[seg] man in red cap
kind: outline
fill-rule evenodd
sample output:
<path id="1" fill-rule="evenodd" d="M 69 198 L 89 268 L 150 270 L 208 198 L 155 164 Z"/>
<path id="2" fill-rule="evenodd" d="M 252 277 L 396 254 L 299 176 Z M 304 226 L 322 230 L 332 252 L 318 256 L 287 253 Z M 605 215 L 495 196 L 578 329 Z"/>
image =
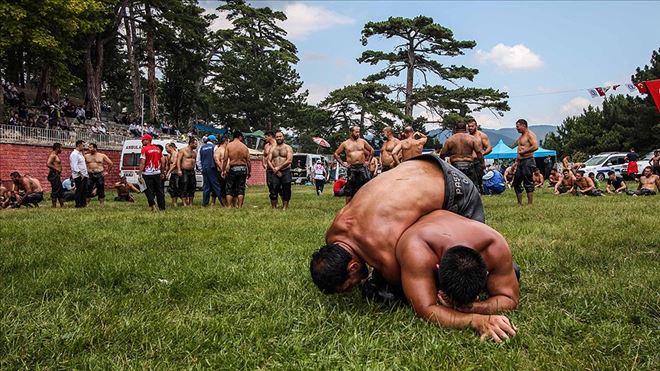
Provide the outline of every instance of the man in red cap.
<path id="1" fill-rule="evenodd" d="M 162 186 L 162 177 L 161 170 L 163 162 L 161 161 L 162 153 L 158 147 L 152 144 L 152 135 L 146 134 L 141 138 L 143 147 L 141 151 L 140 162 L 138 174 L 140 181 L 146 185 L 145 194 L 150 208 L 155 211 L 155 208 L 154 195 L 158 206 L 159 210 L 165 210 L 165 203 L 164 194 Z"/>

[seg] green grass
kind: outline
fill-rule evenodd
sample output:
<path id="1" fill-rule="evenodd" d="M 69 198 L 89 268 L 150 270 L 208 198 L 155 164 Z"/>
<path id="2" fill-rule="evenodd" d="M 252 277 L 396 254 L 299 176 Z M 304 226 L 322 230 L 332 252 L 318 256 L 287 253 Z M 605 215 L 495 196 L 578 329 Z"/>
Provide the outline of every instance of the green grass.
<path id="1" fill-rule="evenodd" d="M 308 256 L 322 244 L 324 232 L 344 201 L 325 195 L 318 199 L 310 187 L 295 187 L 290 211 L 270 211 L 264 188 L 250 188 L 244 210 L 211 208 L 171 209 L 157 215 L 147 211 L 145 197 L 139 194 L 135 205 L 110 202 L 101 210 L 96 203 L 82 211 L 71 208 L 0 211 L 0 369 L 34 368 L 171 369 L 203 368 L 226 369 L 403 369 L 659 369 L 660 319 L 660 197 L 611 196 L 596 198 L 551 195 L 548 189 L 537 193 L 534 208 L 516 208 L 513 193 L 484 198 L 488 223 L 506 237 L 523 272 L 520 308 L 509 315 L 520 331 L 518 336 L 503 344 L 480 343 L 475 332 L 441 329 L 416 318 L 409 307 L 386 307 L 364 302 L 357 292 L 339 296 L 320 295 L 308 276 Z"/>

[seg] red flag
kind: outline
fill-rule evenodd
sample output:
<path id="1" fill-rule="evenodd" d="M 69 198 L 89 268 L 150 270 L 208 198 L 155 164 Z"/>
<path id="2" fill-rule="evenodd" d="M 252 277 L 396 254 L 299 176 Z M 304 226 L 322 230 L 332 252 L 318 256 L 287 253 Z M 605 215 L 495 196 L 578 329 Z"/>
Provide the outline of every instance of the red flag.
<path id="1" fill-rule="evenodd" d="M 646 81 L 646 87 L 648 92 L 652 97 L 659 111 L 660 111 L 660 79 L 656 80 Z"/>
<path id="2" fill-rule="evenodd" d="M 595 89 L 601 97 L 606 95 L 605 92 L 602 87 L 596 87 Z"/>
<path id="3" fill-rule="evenodd" d="M 635 84 L 636 87 L 639 92 L 639 93 L 643 94 L 648 93 L 648 92 L 644 84 L 644 82 L 640 82 Z"/>

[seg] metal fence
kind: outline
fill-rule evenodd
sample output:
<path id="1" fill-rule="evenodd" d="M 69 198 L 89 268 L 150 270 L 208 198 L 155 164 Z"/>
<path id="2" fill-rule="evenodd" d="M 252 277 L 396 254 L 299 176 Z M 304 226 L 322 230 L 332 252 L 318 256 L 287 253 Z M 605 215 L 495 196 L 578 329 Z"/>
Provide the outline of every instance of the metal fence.
<path id="1" fill-rule="evenodd" d="M 96 143 L 100 148 L 109 149 L 121 149 L 124 141 L 131 138 L 125 136 L 111 135 L 80 131 L 69 131 L 17 126 L 7 125 L 0 125 L 0 143 L 7 143 L 28 144 L 41 145 L 51 145 L 56 142 L 58 142 L 67 147 L 74 147 L 76 140 L 82 140 L 88 143 Z"/>

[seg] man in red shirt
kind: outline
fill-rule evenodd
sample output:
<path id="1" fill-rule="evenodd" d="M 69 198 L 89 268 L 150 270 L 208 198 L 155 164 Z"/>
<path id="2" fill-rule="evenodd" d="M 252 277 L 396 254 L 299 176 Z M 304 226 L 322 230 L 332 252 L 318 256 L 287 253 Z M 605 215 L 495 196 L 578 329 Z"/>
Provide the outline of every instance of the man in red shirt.
<path id="1" fill-rule="evenodd" d="M 335 196 L 340 197 L 344 196 L 343 192 L 343 188 L 347 182 L 346 176 L 341 175 L 338 180 L 336 180 L 333 186 L 333 192 Z"/>
<path id="2" fill-rule="evenodd" d="M 165 210 L 165 202 L 162 184 L 162 175 L 161 171 L 162 163 L 162 153 L 160 149 L 151 143 L 153 138 L 150 134 L 145 134 L 142 138 L 142 143 L 143 147 L 141 151 L 139 170 L 138 175 L 141 183 L 145 183 L 146 187 L 145 194 L 150 208 L 155 212 L 155 208 L 154 195 L 159 209 L 160 210 Z"/>

